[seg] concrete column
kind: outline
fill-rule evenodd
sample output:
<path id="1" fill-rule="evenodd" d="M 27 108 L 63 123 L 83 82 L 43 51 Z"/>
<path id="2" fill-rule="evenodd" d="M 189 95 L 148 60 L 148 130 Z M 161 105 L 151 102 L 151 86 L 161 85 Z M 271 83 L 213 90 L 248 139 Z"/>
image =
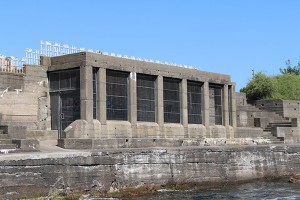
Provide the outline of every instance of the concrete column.
<path id="1" fill-rule="evenodd" d="M 226 128 L 226 138 L 230 138 L 229 127 L 229 120 L 228 103 L 228 86 L 226 83 L 223 87 L 223 124 Z"/>
<path id="2" fill-rule="evenodd" d="M 98 119 L 102 125 L 105 125 L 106 123 L 106 87 L 106 69 L 104 68 L 99 68 L 98 73 L 98 101 L 99 99 L 98 108 Z"/>
<path id="3" fill-rule="evenodd" d="M 187 138 L 188 138 L 188 114 L 187 91 L 187 79 L 182 79 L 181 84 L 181 122 L 184 128 L 184 137 Z"/>
<path id="4" fill-rule="evenodd" d="M 129 86 L 129 121 L 131 122 L 132 130 L 132 137 L 135 138 L 137 137 L 136 131 L 137 121 L 137 93 L 136 76 L 136 72 L 132 72 L 130 73 Z"/>
<path id="5" fill-rule="evenodd" d="M 162 138 L 163 136 L 163 130 L 162 130 L 164 123 L 164 115 L 163 92 L 163 77 L 160 75 L 159 74 L 156 80 L 156 87 L 157 93 L 156 98 L 156 120 L 159 126 L 159 130 L 158 137 Z"/>
<path id="6" fill-rule="evenodd" d="M 92 67 L 90 66 L 81 66 L 80 69 L 80 109 L 81 119 L 91 122 L 93 121 L 93 80 Z"/>
<path id="7" fill-rule="evenodd" d="M 204 104 L 203 108 L 204 125 L 206 128 L 206 137 L 211 137 L 210 134 L 210 130 L 209 113 L 209 84 L 208 82 L 204 82 L 203 87 L 204 102 L 203 100 Z"/>
<path id="8" fill-rule="evenodd" d="M 232 117 L 232 125 L 234 128 L 237 127 L 236 110 L 236 98 L 235 85 L 233 84 L 231 88 L 231 93 L 232 111 L 231 115 Z"/>

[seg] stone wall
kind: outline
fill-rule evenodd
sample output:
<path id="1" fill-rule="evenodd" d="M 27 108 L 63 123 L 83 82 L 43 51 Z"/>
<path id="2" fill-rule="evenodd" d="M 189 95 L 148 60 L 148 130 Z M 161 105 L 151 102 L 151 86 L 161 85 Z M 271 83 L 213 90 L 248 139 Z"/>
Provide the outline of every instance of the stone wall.
<path id="1" fill-rule="evenodd" d="M 290 118 L 300 118 L 300 101 L 292 100 L 287 100 L 275 99 L 273 100 L 262 100 L 252 101 L 251 104 L 252 104 L 259 108 L 259 109 L 268 111 L 275 112 L 283 117 Z"/>
<path id="2" fill-rule="evenodd" d="M 248 102 L 245 93 L 236 93 L 237 109 L 237 127 L 260 127 L 264 128 L 271 123 L 282 122 L 288 122 L 292 120 L 288 119 L 284 118 L 295 118 L 300 117 L 300 111 L 299 113 L 300 108 L 297 101 L 279 100 L 260 100 Z"/>
<path id="3" fill-rule="evenodd" d="M 155 185 L 162 186 L 169 184 L 177 184 L 192 183 L 199 184 L 241 181 L 269 177 L 280 177 L 300 173 L 300 146 L 285 146 L 253 146 L 231 147 L 176 148 L 168 148 L 119 150 L 87 151 L 76 151 L 48 153 L 14 154 L 0 157 L 0 199 L 14 199 L 19 198 L 51 195 L 59 193 L 69 193 L 77 190 L 82 191 L 96 190 L 105 191 L 135 187 Z"/>
<path id="4" fill-rule="evenodd" d="M 48 87 L 47 68 L 35 65 L 24 65 L 24 74 L 5 73 L 3 72 L 0 73 L 0 95 L 2 95 L 0 98 L 0 125 L 5 126 L 18 127 L 22 127 L 23 131 L 11 132 L 13 138 L 24 138 L 26 130 L 45 130 L 50 129 L 50 110 L 48 94 Z M 3 90 L 9 87 L 7 92 L 1 92 L 1 87 Z"/>
<path id="5" fill-rule="evenodd" d="M 9 91 L 14 91 L 16 89 L 23 89 L 23 85 L 24 79 L 23 81 L 24 74 L 19 74 L 8 72 L 0 72 L 0 93 L 7 88 L 8 88 Z"/>

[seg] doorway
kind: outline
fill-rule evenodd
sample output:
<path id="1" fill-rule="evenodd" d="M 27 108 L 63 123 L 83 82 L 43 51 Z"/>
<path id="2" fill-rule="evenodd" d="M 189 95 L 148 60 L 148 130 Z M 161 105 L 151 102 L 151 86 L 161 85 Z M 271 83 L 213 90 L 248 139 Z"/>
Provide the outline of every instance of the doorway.
<path id="1" fill-rule="evenodd" d="M 64 129 L 77 119 L 80 119 L 80 86 L 79 88 L 80 80 L 80 70 L 69 70 L 65 71 L 51 72 L 49 73 L 50 87 L 50 94 L 51 116 L 51 124 L 52 130 L 58 130 L 59 134 L 59 140 L 66 137 Z"/>

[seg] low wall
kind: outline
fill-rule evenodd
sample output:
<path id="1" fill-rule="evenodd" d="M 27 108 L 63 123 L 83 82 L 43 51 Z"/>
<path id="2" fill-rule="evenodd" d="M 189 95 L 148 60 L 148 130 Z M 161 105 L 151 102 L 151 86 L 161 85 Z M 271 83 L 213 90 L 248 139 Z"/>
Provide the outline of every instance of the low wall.
<path id="1" fill-rule="evenodd" d="M 199 184 L 227 182 L 233 182 L 268 177 L 278 177 L 300 173 L 300 145 L 296 146 L 275 146 L 270 146 L 211 147 L 191 148 L 174 148 L 132 149 L 88 151 L 73 151 L 49 153 L 13 154 L 0 156 L 0 199 L 14 199 L 22 197 L 29 197 L 68 193 L 79 190 L 80 191 L 96 190 L 105 191 L 143 186 L 192 183 Z"/>

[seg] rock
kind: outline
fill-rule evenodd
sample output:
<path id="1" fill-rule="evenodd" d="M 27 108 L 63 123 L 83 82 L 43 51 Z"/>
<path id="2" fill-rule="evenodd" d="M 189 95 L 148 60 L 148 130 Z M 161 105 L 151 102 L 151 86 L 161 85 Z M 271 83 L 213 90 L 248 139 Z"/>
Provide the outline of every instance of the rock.
<path id="1" fill-rule="evenodd" d="M 81 195 L 79 199 L 80 200 L 86 200 L 90 199 L 91 195 L 89 194 L 85 195 Z"/>
<path id="2" fill-rule="evenodd" d="M 297 181 L 297 179 L 293 176 L 291 176 L 288 182 L 291 183 L 296 183 Z"/>

